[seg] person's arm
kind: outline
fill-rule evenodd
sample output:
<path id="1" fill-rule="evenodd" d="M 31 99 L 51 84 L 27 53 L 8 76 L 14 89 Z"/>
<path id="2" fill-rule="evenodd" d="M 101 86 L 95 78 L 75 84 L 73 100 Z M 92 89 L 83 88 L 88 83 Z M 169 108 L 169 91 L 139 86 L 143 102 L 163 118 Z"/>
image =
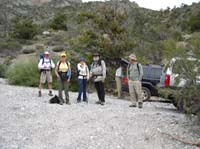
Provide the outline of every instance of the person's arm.
<path id="1" fill-rule="evenodd" d="M 58 63 L 55 68 L 55 73 L 58 79 L 60 77 L 58 73 L 58 68 L 59 70 L 58 65 Z"/>
<path id="2" fill-rule="evenodd" d="M 70 75 L 68 79 L 68 82 L 70 82 L 71 76 L 71 65 L 68 61 L 69 72 L 70 70 Z"/>
<path id="3" fill-rule="evenodd" d="M 86 68 L 87 80 L 89 80 L 90 76 L 89 69 L 87 65 L 86 64 Z"/>
<path id="4" fill-rule="evenodd" d="M 39 63 L 38 64 L 38 69 L 44 69 L 43 65 L 42 64 L 43 59 L 40 59 Z"/>
<path id="5" fill-rule="evenodd" d="M 52 69 L 55 68 L 55 65 L 52 59 L 51 60 L 51 67 Z"/>
<path id="6" fill-rule="evenodd" d="M 140 82 L 142 80 L 143 74 L 143 68 L 141 64 L 139 64 L 140 77 Z"/>
<path id="7" fill-rule="evenodd" d="M 105 81 L 106 77 L 106 65 L 104 61 L 102 59 L 101 64 L 102 62 L 103 74 L 103 83 Z"/>

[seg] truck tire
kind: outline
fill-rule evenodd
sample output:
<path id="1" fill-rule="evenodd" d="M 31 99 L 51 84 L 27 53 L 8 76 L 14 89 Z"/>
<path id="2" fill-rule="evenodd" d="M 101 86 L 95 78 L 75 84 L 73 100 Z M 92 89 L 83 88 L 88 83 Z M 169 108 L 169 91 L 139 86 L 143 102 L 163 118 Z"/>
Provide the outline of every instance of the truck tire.
<path id="1" fill-rule="evenodd" d="M 142 87 L 142 93 L 143 101 L 148 101 L 151 97 L 151 93 L 149 89 L 145 87 Z"/>

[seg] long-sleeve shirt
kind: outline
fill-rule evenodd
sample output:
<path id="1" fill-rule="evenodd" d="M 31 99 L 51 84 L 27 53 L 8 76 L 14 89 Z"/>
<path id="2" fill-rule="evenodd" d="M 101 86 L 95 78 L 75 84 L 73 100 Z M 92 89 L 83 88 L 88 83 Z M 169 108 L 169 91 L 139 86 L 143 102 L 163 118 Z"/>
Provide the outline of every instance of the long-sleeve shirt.
<path id="1" fill-rule="evenodd" d="M 78 79 L 89 79 L 89 70 L 87 65 L 85 64 L 78 63 L 77 65 L 78 73 Z"/>
<path id="2" fill-rule="evenodd" d="M 90 76 L 91 74 L 94 78 L 94 82 L 104 81 L 106 77 L 106 65 L 104 61 L 105 60 L 100 60 L 100 64 L 99 65 L 99 61 L 93 61 L 92 66 L 91 64 Z"/>
<path id="3" fill-rule="evenodd" d="M 47 58 L 43 58 L 42 60 L 41 58 L 38 64 L 38 69 L 43 70 L 52 70 L 50 69 L 55 68 L 55 64 L 54 64 L 52 59 L 48 58 L 47 60 Z"/>
<path id="4" fill-rule="evenodd" d="M 142 65 L 138 63 L 133 63 L 135 64 L 129 64 L 127 68 L 127 72 L 128 80 L 135 81 L 141 81 L 143 76 L 143 70 Z"/>

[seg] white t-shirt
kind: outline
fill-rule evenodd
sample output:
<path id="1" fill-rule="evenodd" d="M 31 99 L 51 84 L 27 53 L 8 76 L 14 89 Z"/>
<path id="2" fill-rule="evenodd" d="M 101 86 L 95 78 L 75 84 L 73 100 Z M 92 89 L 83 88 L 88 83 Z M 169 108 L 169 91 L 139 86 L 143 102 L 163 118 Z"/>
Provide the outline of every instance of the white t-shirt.
<path id="1" fill-rule="evenodd" d="M 116 71 L 115 76 L 118 77 L 122 77 L 122 67 L 119 67 Z"/>
<path id="2" fill-rule="evenodd" d="M 48 59 L 44 58 L 45 59 L 40 59 L 39 63 L 38 64 L 38 69 L 49 70 L 50 70 L 50 69 L 55 67 L 55 65 L 51 59 L 49 57 Z"/>

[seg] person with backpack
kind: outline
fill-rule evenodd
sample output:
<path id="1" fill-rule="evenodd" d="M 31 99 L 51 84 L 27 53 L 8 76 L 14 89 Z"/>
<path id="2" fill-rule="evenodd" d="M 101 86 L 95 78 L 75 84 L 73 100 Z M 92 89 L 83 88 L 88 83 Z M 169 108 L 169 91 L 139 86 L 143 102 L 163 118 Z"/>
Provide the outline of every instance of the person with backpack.
<path id="1" fill-rule="evenodd" d="M 40 58 L 38 65 L 38 69 L 40 70 L 40 74 L 39 89 L 39 95 L 37 96 L 41 97 L 42 96 L 42 92 L 41 91 L 43 87 L 43 85 L 47 80 L 48 84 L 49 92 L 49 96 L 53 96 L 52 91 L 52 80 L 53 82 L 52 75 L 52 70 L 55 66 L 55 64 L 54 64 L 52 59 L 49 58 L 49 52 L 47 51 L 45 51 L 43 57 Z"/>
<path id="2" fill-rule="evenodd" d="M 136 58 L 135 54 L 130 54 L 129 59 L 129 64 L 127 68 L 127 72 L 129 88 L 130 97 L 132 104 L 128 107 L 137 107 L 137 102 L 138 104 L 138 108 L 142 108 L 143 106 L 142 91 L 142 87 L 141 82 L 143 74 L 143 69 L 141 64 L 137 62 L 137 58 Z"/>
<path id="3" fill-rule="evenodd" d="M 81 97 L 83 93 L 83 102 L 88 102 L 88 101 L 86 93 L 86 86 L 87 82 L 89 79 L 89 70 L 84 58 L 80 58 L 80 63 L 77 64 L 77 69 L 78 85 L 78 94 L 77 103 L 81 102 Z"/>
<path id="4" fill-rule="evenodd" d="M 104 86 L 104 82 L 106 78 L 106 65 L 104 61 L 105 60 L 100 59 L 100 55 L 98 53 L 94 53 L 96 54 L 93 54 L 93 61 L 91 65 L 90 76 L 90 78 L 94 78 L 93 79 L 97 93 L 99 99 L 100 100 L 96 102 L 97 104 L 104 105 L 105 103 L 105 95 Z"/>
<path id="5" fill-rule="evenodd" d="M 55 69 L 55 73 L 57 77 L 58 83 L 58 94 L 61 106 L 64 102 L 64 100 L 62 94 L 63 88 L 65 92 L 65 98 L 66 104 L 70 105 L 68 90 L 69 84 L 71 77 L 71 68 L 70 64 L 67 60 L 67 57 L 65 52 L 64 52 L 62 53 L 61 53 L 60 57 L 60 61 L 58 61 Z"/>

